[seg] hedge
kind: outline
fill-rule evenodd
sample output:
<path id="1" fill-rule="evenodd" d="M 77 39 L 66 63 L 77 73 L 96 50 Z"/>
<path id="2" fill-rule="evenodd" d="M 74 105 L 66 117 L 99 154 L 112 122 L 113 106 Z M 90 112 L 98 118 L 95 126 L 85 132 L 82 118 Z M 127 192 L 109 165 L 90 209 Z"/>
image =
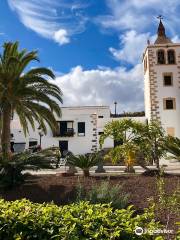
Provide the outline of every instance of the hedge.
<path id="1" fill-rule="evenodd" d="M 134 231 L 137 226 L 152 230 L 159 228 L 159 223 L 155 222 L 154 217 L 153 209 L 148 209 L 141 215 L 135 214 L 132 206 L 125 209 L 117 210 L 113 210 L 111 206 L 106 204 L 90 204 L 87 202 L 82 202 L 74 204 L 62 206 L 58 206 L 54 204 L 42 204 L 32 203 L 26 199 L 9 202 L 2 199 L 0 202 L 0 239 L 3 240 L 47 240 L 51 239 L 56 240 L 63 239 L 61 240 L 94 239 L 105 240 L 114 239 L 122 240 L 151 239 L 155 239 L 155 237 L 145 233 L 141 236 L 137 236 Z M 163 239 L 162 237 L 157 239 Z"/>

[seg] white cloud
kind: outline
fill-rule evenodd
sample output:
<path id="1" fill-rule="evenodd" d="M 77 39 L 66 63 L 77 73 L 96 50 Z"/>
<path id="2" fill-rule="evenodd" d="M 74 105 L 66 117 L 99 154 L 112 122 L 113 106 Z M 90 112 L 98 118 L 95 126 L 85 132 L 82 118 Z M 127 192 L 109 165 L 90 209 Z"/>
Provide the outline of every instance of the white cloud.
<path id="1" fill-rule="evenodd" d="M 145 31 L 151 27 L 156 24 L 155 17 L 160 14 L 164 15 L 166 17 L 165 20 L 168 30 L 173 31 L 172 29 L 178 27 L 179 23 L 179 8 L 180 4 L 179 0 L 168 0 L 164 1 L 160 0 L 148 0 L 144 1 L 140 0 L 106 0 L 107 5 L 110 11 L 110 14 L 97 17 L 97 22 L 105 28 L 113 28 L 118 31 L 127 30 L 132 30 L 141 31 L 141 32 Z"/>
<path id="2" fill-rule="evenodd" d="M 165 4 L 163 0 L 148 0 L 144 1 L 140 0 L 106 0 L 107 6 L 110 11 L 109 15 L 98 16 L 96 19 L 97 23 L 100 24 L 103 29 L 112 29 L 116 30 L 119 35 L 120 42 L 119 44 L 119 48 L 114 48 L 112 45 L 109 49 L 112 54 L 116 60 L 126 62 L 134 65 L 141 61 L 141 57 L 145 48 L 147 44 L 148 38 L 152 44 L 156 40 L 156 32 L 158 21 L 156 18 L 157 15 L 161 13 L 163 15 L 168 17 L 164 19 L 165 25 L 168 33 L 171 37 L 173 42 L 179 42 L 178 31 L 179 27 L 179 12 L 180 2 L 177 0 L 166 0 Z"/>
<path id="3" fill-rule="evenodd" d="M 157 35 L 151 36 L 150 37 L 150 33 L 145 33 L 139 34 L 134 30 L 130 30 L 121 35 L 120 36 L 120 45 L 119 43 L 120 48 L 118 49 L 116 49 L 112 47 L 109 48 L 110 51 L 113 55 L 116 60 L 121 61 L 122 61 L 133 64 L 133 65 L 141 62 L 142 56 L 144 50 L 147 45 L 147 40 L 149 40 L 152 44 L 155 40 Z"/>
<path id="4" fill-rule="evenodd" d="M 54 37 L 55 41 L 61 45 L 66 44 L 70 42 L 70 39 L 69 39 L 67 31 L 64 29 L 60 29 L 54 33 Z"/>
<path id="5" fill-rule="evenodd" d="M 96 69 L 88 70 L 83 70 L 82 66 L 77 66 L 68 73 L 57 77 L 56 80 L 56 84 L 62 89 L 64 96 L 64 106 L 91 105 L 110 105 L 113 109 L 113 102 L 116 100 L 118 103 L 118 108 L 119 112 L 126 111 L 136 111 L 144 109 L 143 92 L 143 77 L 142 68 L 141 64 L 137 64 L 133 69 L 129 70 L 125 68 L 120 67 L 115 69 L 105 68 Z"/>
<path id="6" fill-rule="evenodd" d="M 176 35 L 176 36 L 172 38 L 172 41 L 175 43 L 180 43 L 180 39 L 178 35 Z"/>
<path id="7" fill-rule="evenodd" d="M 70 43 L 70 37 L 75 34 L 82 33 L 85 29 L 85 25 L 88 18 L 82 14 L 82 10 L 87 7 L 86 1 L 78 0 L 77 1 L 69 0 L 68 2 L 65 0 L 38 0 L 40 1 L 32 0 L 8 0 L 9 5 L 11 9 L 17 13 L 19 17 L 21 22 L 28 28 L 32 30 L 38 34 L 46 38 L 51 39 L 60 44 L 60 45 Z"/>
<path id="8" fill-rule="evenodd" d="M 143 51 L 144 50 L 150 35 L 149 33 L 139 34 L 135 31 L 133 30 L 129 30 L 131 31 L 128 31 L 123 35 L 120 36 L 120 49 L 116 49 L 111 47 L 109 50 L 117 60 L 122 60 L 128 62 L 132 64 L 137 64 L 135 63 L 140 62 Z"/>

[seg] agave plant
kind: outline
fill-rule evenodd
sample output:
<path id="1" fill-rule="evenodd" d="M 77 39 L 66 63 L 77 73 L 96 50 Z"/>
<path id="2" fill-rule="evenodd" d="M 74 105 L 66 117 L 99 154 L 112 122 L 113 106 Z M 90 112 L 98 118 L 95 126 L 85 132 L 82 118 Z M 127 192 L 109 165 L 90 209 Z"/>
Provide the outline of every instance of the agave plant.
<path id="1" fill-rule="evenodd" d="M 180 161 L 180 139 L 176 137 L 171 137 L 169 136 L 166 143 L 166 149 L 169 154 L 170 152 L 170 156 L 167 157 L 167 159 L 174 159 L 178 161 Z"/>
<path id="2" fill-rule="evenodd" d="M 57 155 L 57 150 L 54 148 L 49 148 L 38 152 L 32 153 L 28 151 L 25 152 L 12 154 L 11 159 L 12 160 L 7 163 L 6 161 L 3 161 L 3 158 L 1 154 L 0 159 L 0 183 L 5 187 L 13 187 L 18 184 L 22 183 L 24 180 L 26 175 L 22 171 L 29 170 L 50 169 L 54 169 L 58 164 L 59 158 Z"/>
<path id="3" fill-rule="evenodd" d="M 98 154 L 94 153 L 94 154 L 76 155 L 78 156 L 72 155 L 69 156 L 67 161 L 69 165 L 76 167 L 77 167 L 81 168 L 85 177 L 88 177 L 90 174 L 89 169 L 94 166 L 98 164 L 101 161 Z"/>

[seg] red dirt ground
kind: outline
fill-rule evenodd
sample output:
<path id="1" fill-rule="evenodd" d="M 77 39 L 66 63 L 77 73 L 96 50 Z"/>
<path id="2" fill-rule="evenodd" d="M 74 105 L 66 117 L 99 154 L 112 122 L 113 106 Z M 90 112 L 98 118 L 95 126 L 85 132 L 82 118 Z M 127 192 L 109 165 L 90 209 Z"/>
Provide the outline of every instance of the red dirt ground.
<path id="1" fill-rule="evenodd" d="M 44 202 L 49 202 L 53 201 L 54 203 L 59 205 L 68 203 L 73 201 L 75 197 L 75 189 L 79 182 L 88 190 L 92 185 L 100 183 L 102 181 L 109 179 L 112 185 L 117 184 L 123 184 L 123 191 L 130 194 L 129 203 L 134 205 L 138 211 L 142 211 L 144 207 L 148 207 L 148 203 L 147 199 L 153 196 L 156 198 L 157 191 L 156 184 L 156 177 L 144 176 L 140 175 L 130 176 L 116 176 L 108 178 L 106 177 L 91 177 L 87 178 L 75 176 L 71 177 L 65 177 L 54 175 L 41 175 L 37 176 L 29 176 L 24 184 L 11 190 L 5 191 L 0 190 L 0 196 L 7 200 L 14 200 L 24 198 L 28 199 L 33 202 L 43 203 Z M 174 176 L 170 175 L 165 177 L 166 193 L 169 195 L 174 191 L 180 181 L 180 176 Z M 177 221 L 178 213 L 177 216 L 173 216 L 171 220 L 171 224 L 173 227 L 175 221 Z M 165 221 L 163 214 L 157 217 L 163 222 Z"/>

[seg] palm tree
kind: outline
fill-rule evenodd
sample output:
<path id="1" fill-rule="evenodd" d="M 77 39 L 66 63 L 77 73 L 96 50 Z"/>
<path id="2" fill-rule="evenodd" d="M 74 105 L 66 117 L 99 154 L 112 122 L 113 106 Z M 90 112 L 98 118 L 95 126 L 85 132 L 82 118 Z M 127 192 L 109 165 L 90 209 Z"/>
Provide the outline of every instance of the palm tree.
<path id="1" fill-rule="evenodd" d="M 1 152 L 1 139 L 2 125 L 2 115 L 0 111 L 0 154 Z M 0 110 L 1 110 L 1 109 L 0 108 Z"/>
<path id="2" fill-rule="evenodd" d="M 99 157 L 100 156 L 96 153 L 92 153 L 92 154 L 79 155 L 75 156 L 76 155 L 71 155 L 66 159 L 69 161 L 67 161 L 70 166 L 78 167 L 81 168 L 85 177 L 89 177 L 90 175 L 90 171 L 89 173 L 90 168 L 98 164 L 101 160 Z"/>
<path id="3" fill-rule="evenodd" d="M 52 71 L 46 68 L 34 68 L 26 71 L 26 69 L 32 61 L 38 61 L 37 51 L 33 51 L 29 52 L 25 49 L 20 51 L 18 42 L 13 43 L 9 42 L 3 45 L 3 52 L 0 56 L 0 109 L 2 117 L 2 131 L 1 135 L 2 153 L 4 161 L 7 162 L 10 158 L 10 125 L 12 114 L 16 112 L 24 131 L 25 136 L 28 132 L 28 122 L 35 131 L 35 120 L 40 125 L 45 135 L 47 131 L 46 126 L 49 125 L 52 131 L 56 131 L 57 127 L 57 123 L 54 114 L 61 116 L 61 110 L 58 103 L 62 103 L 62 93 L 59 87 L 49 82 L 47 79 L 54 79 L 55 77 Z"/>

